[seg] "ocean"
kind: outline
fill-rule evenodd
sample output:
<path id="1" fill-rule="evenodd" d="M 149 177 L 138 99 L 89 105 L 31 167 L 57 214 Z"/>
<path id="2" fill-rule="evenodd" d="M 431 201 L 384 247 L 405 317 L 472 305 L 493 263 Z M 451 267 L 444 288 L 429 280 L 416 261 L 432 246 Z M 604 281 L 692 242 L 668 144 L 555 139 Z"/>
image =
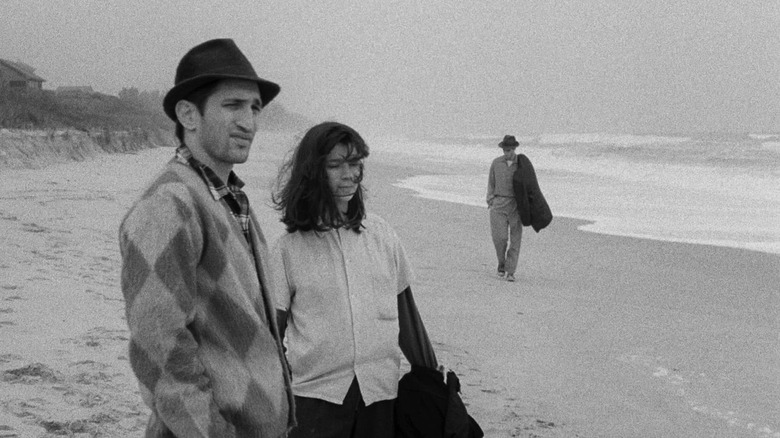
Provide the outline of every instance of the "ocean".
<path id="1" fill-rule="evenodd" d="M 554 214 L 590 221 L 580 228 L 584 231 L 631 237 L 732 247 L 780 255 L 780 135 L 745 134 L 739 135 L 710 134 L 689 136 L 608 134 L 550 134 L 516 138 L 521 143 L 516 152 L 526 154 L 534 165 L 541 188 Z M 370 159 L 410 166 L 423 173 L 397 182 L 398 186 L 415 191 L 421 197 L 484 207 L 488 169 L 491 161 L 502 153 L 497 145 L 502 136 L 471 136 L 417 140 L 402 138 L 368 138 L 372 155 Z"/>

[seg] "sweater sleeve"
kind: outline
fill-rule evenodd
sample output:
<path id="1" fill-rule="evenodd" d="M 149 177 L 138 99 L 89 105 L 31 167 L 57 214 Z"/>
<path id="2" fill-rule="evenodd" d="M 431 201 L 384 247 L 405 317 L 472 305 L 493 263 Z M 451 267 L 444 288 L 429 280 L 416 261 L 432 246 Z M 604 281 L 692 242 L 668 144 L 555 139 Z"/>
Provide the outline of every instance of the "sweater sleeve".
<path id="1" fill-rule="evenodd" d="M 284 246 L 284 237 L 280 238 L 272 245 L 269 258 L 270 272 L 274 287 L 274 305 L 277 310 L 285 311 L 289 311 L 292 299 L 292 291 L 290 286 L 286 264 L 286 258 Z"/>
<path id="2" fill-rule="evenodd" d="M 147 193 L 130 211 L 121 225 L 119 239 L 122 261 L 121 285 L 126 304 L 126 316 L 130 331 L 130 360 L 132 368 L 140 382 L 145 401 L 164 425 L 176 436 L 197 437 L 229 437 L 235 434 L 233 426 L 222 416 L 214 400 L 210 382 L 198 357 L 198 340 L 189 327 L 195 320 L 197 297 L 196 270 L 203 244 L 199 222 L 186 189 L 182 187 L 178 194 L 174 188 Z"/>

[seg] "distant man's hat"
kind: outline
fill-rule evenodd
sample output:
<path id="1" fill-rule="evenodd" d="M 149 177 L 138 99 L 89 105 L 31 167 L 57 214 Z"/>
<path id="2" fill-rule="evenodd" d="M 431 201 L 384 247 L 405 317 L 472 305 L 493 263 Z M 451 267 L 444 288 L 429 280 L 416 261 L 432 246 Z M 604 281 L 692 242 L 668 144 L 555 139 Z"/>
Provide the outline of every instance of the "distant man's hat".
<path id="1" fill-rule="evenodd" d="M 519 142 L 516 140 L 514 136 L 510 135 L 505 135 L 505 136 L 502 141 L 497 145 L 502 148 L 507 147 L 515 147 L 519 146 Z"/>
<path id="2" fill-rule="evenodd" d="M 163 102 L 164 111 L 172 120 L 177 121 L 175 107 L 178 101 L 184 99 L 193 91 L 199 87 L 220 79 L 241 79 L 255 81 L 258 85 L 263 106 L 267 105 L 280 91 L 279 85 L 270 81 L 258 77 L 252 65 L 240 50 L 232 39 L 213 39 L 198 45 L 189 50 L 182 58 L 177 68 L 174 87 L 165 95 Z"/>

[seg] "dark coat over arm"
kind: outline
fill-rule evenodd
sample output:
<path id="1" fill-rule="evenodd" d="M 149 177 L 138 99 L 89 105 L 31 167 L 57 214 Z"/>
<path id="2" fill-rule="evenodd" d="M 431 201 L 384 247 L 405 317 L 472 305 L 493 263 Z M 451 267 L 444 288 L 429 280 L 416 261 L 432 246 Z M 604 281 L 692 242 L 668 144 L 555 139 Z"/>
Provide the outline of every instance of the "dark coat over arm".
<path id="1" fill-rule="evenodd" d="M 538 183 L 534 168 L 528 157 L 523 154 L 517 154 L 518 165 L 513 177 L 513 188 L 516 201 L 521 220 L 522 226 L 532 226 L 535 231 L 538 232 L 550 224 L 553 218 L 552 212 L 543 195 Z"/>

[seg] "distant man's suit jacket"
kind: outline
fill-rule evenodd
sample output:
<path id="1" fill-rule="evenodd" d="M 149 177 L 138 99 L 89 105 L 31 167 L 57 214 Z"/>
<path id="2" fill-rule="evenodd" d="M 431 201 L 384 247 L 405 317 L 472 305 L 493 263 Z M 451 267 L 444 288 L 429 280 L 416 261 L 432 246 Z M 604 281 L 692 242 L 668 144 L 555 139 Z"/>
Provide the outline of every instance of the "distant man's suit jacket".
<path id="1" fill-rule="evenodd" d="M 535 171 L 528 157 L 523 154 L 517 154 L 518 165 L 513 177 L 513 188 L 516 201 L 521 220 L 522 226 L 531 226 L 537 232 L 549 225 L 553 218 L 552 212 L 543 195 L 538 183 Z"/>

